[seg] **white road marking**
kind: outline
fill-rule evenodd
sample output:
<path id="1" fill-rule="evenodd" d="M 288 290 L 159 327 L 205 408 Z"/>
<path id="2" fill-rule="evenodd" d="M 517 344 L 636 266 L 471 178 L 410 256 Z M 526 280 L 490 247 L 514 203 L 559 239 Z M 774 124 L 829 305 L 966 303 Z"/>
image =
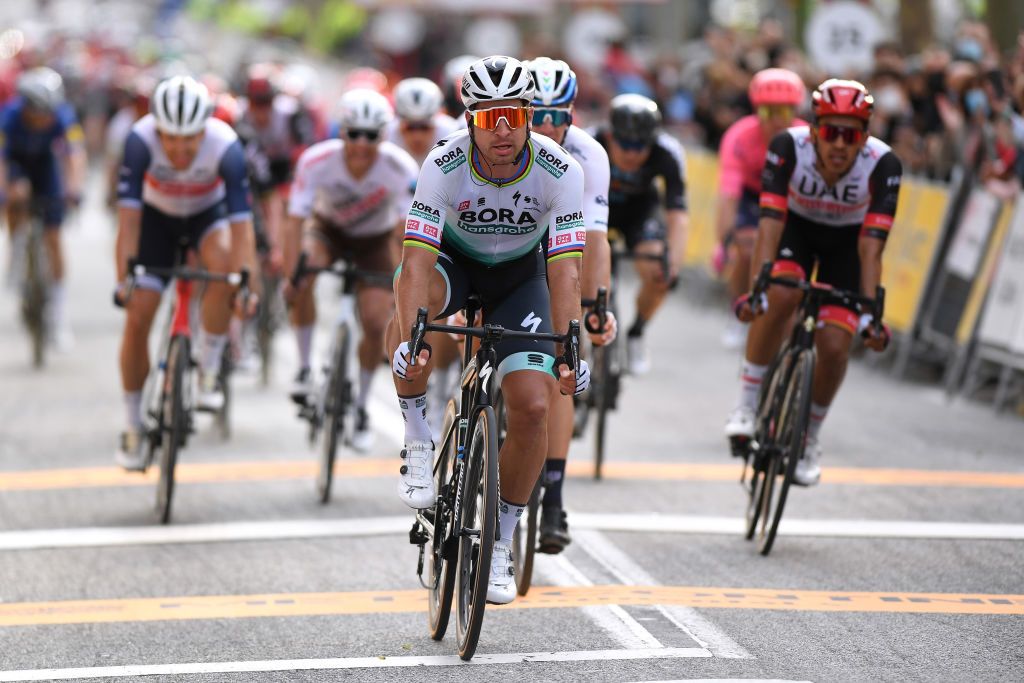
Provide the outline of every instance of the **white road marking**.
<path id="1" fill-rule="evenodd" d="M 693 608 L 682 606 L 656 606 L 659 611 L 694 640 L 712 653 L 715 657 L 749 659 L 752 655 L 715 625 Z M 652 586 L 661 585 L 651 575 L 599 532 L 592 530 L 581 530 L 575 533 L 580 548 L 625 585 L 645 585 Z M 577 524 L 577 516 L 573 516 L 574 527 L 579 528 Z"/>
<path id="2" fill-rule="evenodd" d="M 0 550 L 31 550 L 38 549 L 294 539 L 308 538 L 369 536 L 406 533 L 412 522 L 412 516 L 394 516 L 325 520 L 317 519 L 274 521 L 232 522 L 188 525 L 119 527 L 92 527 L 10 531 L 0 532 Z M 1000 524 L 850 520 L 784 520 L 780 533 L 787 536 L 980 540 L 1024 540 L 1024 524 Z M 605 514 L 573 513 L 574 529 L 618 532 L 741 535 L 743 527 L 742 519 L 731 518 L 646 514 Z"/>
<path id="3" fill-rule="evenodd" d="M 116 666 L 27 670 L 0 672 L 0 682 L 10 682 L 131 677 L 140 676 L 272 672 L 310 670 L 329 670 L 420 667 L 502 665 L 538 662 L 573 662 L 584 661 L 701 658 L 711 656 L 706 650 L 699 648 L 653 648 L 644 649 L 495 654 L 478 654 L 470 662 L 464 662 L 457 656 L 430 656 L 366 657 L 228 662 Z"/>

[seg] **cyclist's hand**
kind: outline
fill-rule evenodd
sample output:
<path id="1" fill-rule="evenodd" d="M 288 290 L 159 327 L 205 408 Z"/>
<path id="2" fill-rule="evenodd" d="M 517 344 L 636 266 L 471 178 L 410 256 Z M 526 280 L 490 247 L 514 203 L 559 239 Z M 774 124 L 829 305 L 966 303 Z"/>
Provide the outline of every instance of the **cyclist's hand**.
<path id="1" fill-rule="evenodd" d="M 876 329 L 874 317 L 871 313 L 863 313 L 859 319 L 858 329 L 864 341 L 865 346 L 877 352 L 885 351 L 891 339 L 891 332 L 888 326 L 883 323 L 880 330 Z"/>
<path id="2" fill-rule="evenodd" d="M 755 317 L 764 313 L 768 310 L 768 299 L 766 293 L 762 292 L 756 300 L 751 300 L 750 294 L 743 294 L 734 301 L 733 306 L 734 313 L 741 322 L 748 323 L 752 321 Z"/>
<path id="3" fill-rule="evenodd" d="M 613 311 L 606 311 L 604 328 L 596 333 L 590 332 L 589 337 L 593 346 L 604 346 L 611 343 L 617 337 L 617 322 Z M 587 329 L 597 328 L 599 321 L 598 316 L 592 312 L 587 315 Z"/>
<path id="4" fill-rule="evenodd" d="M 266 257 L 264 265 L 268 275 L 275 276 L 280 276 L 284 271 L 284 259 L 283 250 L 277 246 L 271 248 Z"/>
<path id="5" fill-rule="evenodd" d="M 400 378 L 407 381 L 413 381 L 420 376 L 431 355 L 431 348 L 426 342 L 422 342 L 422 348 L 415 362 L 410 363 L 410 348 L 408 342 L 402 342 L 394 353 L 392 366 L 394 374 Z"/>
<path id="6" fill-rule="evenodd" d="M 244 292 L 240 291 L 235 295 L 233 309 L 236 316 L 243 319 L 251 318 L 256 314 L 259 302 L 259 296 L 255 293 L 250 291 Z"/>
<path id="7" fill-rule="evenodd" d="M 116 307 L 121 308 L 126 308 L 131 293 L 127 282 L 123 281 L 117 284 L 113 292 L 113 302 Z"/>
<path id="8" fill-rule="evenodd" d="M 562 395 L 577 395 L 588 389 L 590 382 L 590 371 L 586 360 L 579 359 L 579 373 L 575 372 L 569 368 L 563 357 L 556 360 L 556 366 L 558 373 L 559 390 Z"/>

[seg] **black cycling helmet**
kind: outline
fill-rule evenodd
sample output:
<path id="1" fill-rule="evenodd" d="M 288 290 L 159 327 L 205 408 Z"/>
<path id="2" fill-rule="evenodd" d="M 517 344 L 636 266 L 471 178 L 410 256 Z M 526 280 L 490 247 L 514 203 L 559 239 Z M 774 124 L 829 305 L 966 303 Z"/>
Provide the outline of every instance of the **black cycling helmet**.
<path id="1" fill-rule="evenodd" d="M 638 94 L 622 94 L 612 99 L 610 105 L 610 114 L 611 130 L 613 137 L 628 142 L 651 144 L 654 140 L 661 124 L 661 115 L 657 105 L 653 100 Z"/>

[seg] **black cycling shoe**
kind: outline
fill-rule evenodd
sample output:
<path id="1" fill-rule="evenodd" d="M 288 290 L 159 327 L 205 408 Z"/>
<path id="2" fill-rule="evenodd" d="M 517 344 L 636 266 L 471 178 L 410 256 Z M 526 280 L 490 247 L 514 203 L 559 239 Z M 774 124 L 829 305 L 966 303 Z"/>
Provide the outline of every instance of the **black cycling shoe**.
<path id="1" fill-rule="evenodd" d="M 543 507 L 541 517 L 537 551 L 546 554 L 560 554 L 571 542 L 571 537 L 568 530 L 567 513 L 560 507 Z"/>

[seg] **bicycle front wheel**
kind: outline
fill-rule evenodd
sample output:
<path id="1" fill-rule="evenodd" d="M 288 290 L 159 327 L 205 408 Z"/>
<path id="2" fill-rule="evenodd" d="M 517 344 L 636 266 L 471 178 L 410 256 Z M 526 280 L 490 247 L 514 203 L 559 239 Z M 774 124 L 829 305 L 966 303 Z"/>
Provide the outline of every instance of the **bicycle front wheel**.
<path id="1" fill-rule="evenodd" d="M 449 622 L 457 568 L 457 537 L 451 536 L 453 523 L 457 483 L 453 477 L 457 460 L 457 427 L 458 411 L 456 399 L 450 399 L 447 404 L 441 433 L 445 435 L 434 473 L 435 490 L 439 493 L 433 512 L 434 528 L 426 563 L 429 580 L 428 620 L 431 639 L 440 640 L 444 637 Z"/>
<path id="2" fill-rule="evenodd" d="M 343 323 L 338 328 L 336 335 L 333 358 L 323 405 L 323 439 L 321 443 L 320 467 L 317 479 L 317 489 L 320 502 L 326 504 L 330 499 L 338 442 L 343 432 L 345 415 L 351 399 L 351 389 L 347 372 L 347 363 L 349 355 L 350 333 L 348 325 Z"/>
<path id="3" fill-rule="evenodd" d="M 751 476 L 746 514 L 746 526 L 745 539 L 752 540 L 757 532 L 766 494 L 769 490 L 772 478 L 767 475 L 777 449 L 776 442 L 778 418 L 785 393 L 785 388 L 792 365 L 793 354 L 784 346 L 770 365 L 764 378 L 759 396 L 755 435 L 747 451 L 746 457 L 751 468 Z"/>
<path id="4" fill-rule="evenodd" d="M 163 391 L 162 424 L 157 426 L 161 431 L 161 448 L 159 456 L 159 477 L 157 487 L 157 510 L 161 523 L 167 524 L 170 520 L 174 487 L 175 470 L 178 453 L 185 441 L 188 427 L 188 419 L 185 404 L 185 387 L 191 363 L 189 341 L 186 337 L 175 337 L 171 342 L 168 354 L 168 364 Z"/>
<path id="5" fill-rule="evenodd" d="M 597 413 L 597 419 L 595 429 L 594 454 L 594 480 L 600 480 L 603 475 L 603 465 L 606 447 L 606 437 L 608 413 L 615 405 L 618 388 L 619 377 L 615 375 L 612 361 L 616 350 L 615 346 L 618 342 L 614 340 L 610 346 L 595 348 L 595 367 L 599 378 L 596 387 L 592 386 L 591 391 L 595 391 L 595 406 Z"/>
<path id="6" fill-rule="evenodd" d="M 492 406 L 484 406 L 477 409 L 473 417 L 460 500 L 460 520 L 456 590 L 457 606 L 456 624 L 460 659 L 468 661 L 475 652 L 484 615 L 492 552 L 497 530 L 498 466 L 497 432 L 495 415 Z"/>
<path id="7" fill-rule="evenodd" d="M 778 450 L 769 473 L 770 481 L 766 489 L 761 514 L 761 527 L 758 539 L 759 552 L 763 555 L 769 555 L 774 542 L 797 464 L 803 454 L 806 431 L 809 420 L 812 384 L 815 361 L 813 350 L 808 349 L 800 352 L 795 359 L 779 410 L 776 444 Z"/>

